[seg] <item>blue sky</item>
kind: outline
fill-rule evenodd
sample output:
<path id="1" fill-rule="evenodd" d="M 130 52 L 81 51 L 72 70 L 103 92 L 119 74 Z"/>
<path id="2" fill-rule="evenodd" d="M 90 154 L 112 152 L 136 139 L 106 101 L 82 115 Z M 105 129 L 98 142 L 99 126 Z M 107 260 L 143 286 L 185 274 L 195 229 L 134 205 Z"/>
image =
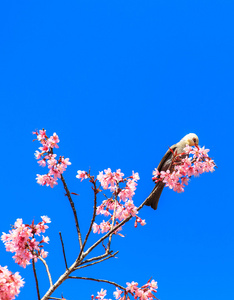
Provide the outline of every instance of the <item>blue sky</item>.
<path id="1" fill-rule="evenodd" d="M 1 3 L 0 16 L 0 86 L 1 108 L 0 112 L 1 132 L 1 168 L 0 181 L 2 202 L 1 231 L 8 231 L 17 218 L 22 218 L 28 224 L 33 219 L 39 223 L 41 215 L 48 215 L 52 220 L 48 234 L 51 240 L 46 248 L 49 252 L 48 262 L 51 267 L 53 280 L 57 279 L 64 270 L 63 260 L 58 232 L 62 231 L 70 264 L 76 256 L 76 239 L 71 210 L 64 195 L 61 183 L 53 189 L 36 185 L 35 176 L 46 172 L 37 165 L 34 154 L 39 145 L 33 141 L 32 130 L 45 128 L 49 134 L 57 133 L 61 140 L 58 154 L 69 157 L 72 162 L 64 176 L 71 191 L 80 194 L 75 200 L 83 234 L 87 228 L 92 206 L 92 192 L 88 182 L 80 182 L 75 178 L 77 170 L 88 170 L 97 175 L 99 171 L 109 167 L 114 170 L 120 168 L 128 177 L 134 169 L 141 177 L 134 199 L 137 206 L 148 196 L 154 185 L 151 179 L 152 172 L 170 145 L 178 141 L 187 133 L 194 132 L 199 136 L 200 145 L 210 149 L 210 156 L 214 158 L 218 167 L 214 173 L 192 179 L 184 193 L 178 194 L 165 188 L 156 211 L 144 206 L 139 215 L 146 219 L 147 225 L 134 229 L 132 221 L 124 227 L 125 238 L 116 237 L 111 249 L 120 251 L 117 258 L 81 271 L 77 275 L 113 280 L 123 285 L 133 280 L 143 284 L 152 276 L 158 283 L 158 298 L 180 300 L 232 299 L 234 295 L 233 287 L 234 267 L 233 185 L 231 159 L 233 146 L 233 69 L 234 65 L 233 12 L 234 6 L 233 1 L 125 1 L 9 1 Z M 53 295 L 58 297 L 63 293 L 66 299 L 90 299 L 90 295 L 103 288 L 108 289 L 108 299 L 113 298 L 112 287 L 99 283 L 68 281 Z M 26 283 L 18 299 L 37 299 L 31 267 L 24 269 L 16 265 L 2 243 L 0 265 L 7 266 L 14 272 L 19 271 Z M 42 295 L 48 286 L 43 266 L 37 264 Z"/>

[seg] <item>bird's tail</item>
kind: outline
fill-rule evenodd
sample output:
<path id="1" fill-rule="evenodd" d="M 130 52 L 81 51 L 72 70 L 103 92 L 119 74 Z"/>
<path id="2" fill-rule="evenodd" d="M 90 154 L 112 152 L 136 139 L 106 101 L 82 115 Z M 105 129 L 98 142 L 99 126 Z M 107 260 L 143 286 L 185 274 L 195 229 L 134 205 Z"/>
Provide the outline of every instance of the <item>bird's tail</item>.
<path id="1" fill-rule="evenodd" d="M 144 203 L 148 206 L 150 206 L 155 210 L 157 209 L 158 203 L 162 192 L 165 185 L 164 183 L 160 182 L 154 187 L 154 188 L 150 195 L 149 195 L 147 199 L 148 199 L 146 203 Z"/>

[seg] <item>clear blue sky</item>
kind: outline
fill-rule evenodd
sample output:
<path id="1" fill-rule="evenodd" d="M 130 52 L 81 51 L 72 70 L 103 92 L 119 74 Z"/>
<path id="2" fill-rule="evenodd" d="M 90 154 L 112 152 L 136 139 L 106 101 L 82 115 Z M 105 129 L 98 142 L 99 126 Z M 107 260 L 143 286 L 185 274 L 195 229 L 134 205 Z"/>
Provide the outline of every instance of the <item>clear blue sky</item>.
<path id="1" fill-rule="evenodd" d="M 135 229 L 132 222 L 124 227 L 125 238 L 115 237 L 112 250 L 120 250 L 118 258 L 79 272 L 80 275 L 112 280 L 124 285 L 133 280 L 143 284 L 151 277 L 158 281 L 159 288 L 157 296 L 160 300 L 233 299 L 234 261 L 233 191 L 232 168 L 233 134 L 234 26 L 233 15 L 234 1 L 160 1 L 116 0 L 110 1 L 8 1 L 0 4 L 0 88 L 1 108 L 0 112 L 1 132 L 1 209 L 0 230 L 7 232 L 17 218 L 23 218 L 24 222 L 40 221 L 40 215 L 48 215 L 52 220 L 48 233 L 51 239 L 47 249 L 49 253 L 48 262 L 52 269 L 53 281 L 57 280 L 64 267 L 58 232 L 62 231 L 70 264 L 76 256 L 77 246 L 72 215 L 61 185 L 52 189 L 37 185 L 35 179 L 37 173 L 43 174 L 44 170 L 37 165 L 33 155 L 39 144 L 32 142 L 32 130 L 45 128 L 49 134 L 57 133 L 61 141 L 58 153 L 70 158 L 72 164 L 64 175 L 70 190 L 79 194 L 75 201 L 83 233 L 87 228 L 92 206 L 92 193 L 88 182 L 80 183 L 75 177 L 77 169 L 86 170 L 90 167 L 93 175 L 106 168 L 120 169 L 128 176 L 133 170 L 139 172 L 140 179 L 134 200 L 138 206 L 153 189 L 152 171 L 158 164 L 168 147 L 190 132 L 194 132 L 200 137 L 200 145 L 209 149 L 219 168 L 212 174 L 205 174 L 198 178 L 193 178 L 183 194 L 178 194 L 167 189 L 162 193 L 157 212 L 145 206 L 139 215 L 147 221 L 146 226 Z M 108 289 L 108 298 L 113 298 L 111 287 L 100 283 L 68 281 L 53 296 L 60 296 L 62 291 L 66 299 L 90 299 L 90 295 L 103 288 Z M 18 299 L 23 300 L 37 299 L 30 265 L 26 270 L 17 266 L 1 244 L 0 249 L 1 256 L 0 264 L 15 272 L 19 270 L 26 283 Z M 48 285 L 43 266 L 39 262 L 38 267 L 42 295 Z"/>

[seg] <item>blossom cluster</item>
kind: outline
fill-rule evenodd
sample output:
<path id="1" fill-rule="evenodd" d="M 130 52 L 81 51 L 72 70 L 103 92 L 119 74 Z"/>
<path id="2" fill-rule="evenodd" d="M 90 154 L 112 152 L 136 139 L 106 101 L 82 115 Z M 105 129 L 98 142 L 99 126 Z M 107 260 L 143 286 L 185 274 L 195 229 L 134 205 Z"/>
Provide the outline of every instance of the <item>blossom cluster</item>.
<path id="1" fill-rule="evenodd" d="M 189 178 L 192 176 L 198 176 L 205 172 L 213 172 L 215 165 L 214 161 L 208 156 L 209 149 L 205 149 L 204 147 L 200 148 L 199 146 L 192 147 L 187 145 L 184 150 L 184 153 L 180 154 L 173 153 L 172 168 L 171 166 L 172 171 L 168 170 L 159 172 L 156 168 L 153 172 L 153 179 L 156 183 L 160 181 L 164 183 L 171 189 L 177 192 L 183 192 L 185 185 L 188 185 Z"/>
<path id="2" fill-rule="evenodd" d="M 156 298 L 154 294 L 152 293 L 156 293 L 158 288 L 157 282 L 153 280 L 149 280 L 146 284 L 141 287 L 138 287 L 138 283 L 133 281 L 131 283 L 127 282 L 126 284 L 127 286 L 124 291 L 116 287 L 116 291 L 113 294 L 115 298 L 115 299 L 120 300 L 130 299 L 130 295 L 134 297 L 134 299 L 145 300 L 152 300 Z M 103 300 L 107 300 L 109 299 L 105 299 L 107 292 L 106 290 L 101 289 L 101 291 L 97 293 L 97 297 L 92 296 L 92 300 L 95 299 Z"/>
<path id="3" fill-rule="evenodd" d="M 37 174 L 37 178 L 36 179 L 38 184 L 43 185 L 50 186 L 52 189 L 57 183 L 58 178 L 61 178 L 61 174 L 66 170 L 67 166 L 71 164 L 69 161 L 69 158 L 64 159 L 64 157 L 60 157 L 59 159 L 56 159 L 57 155 L 53 153 L 53 148 L 58 148 L 59 139 L 58 135 L 54 132 L 53 136 L 48 137 L 46 134 L 46 130 L 43 129 L 32 133 L 37 135 L 37 139 L 41 144 L 42 146 L 35 153 L 35 158 L 38 159 L 38 164 L 43 167 L 47 166 L 48 164 L 49 171 L 47 174 L 43 175 Z"/>
<path id="4" fill-rule="evenodd" d="M 50 237 L 45 237 L 42 235 L 41 241 L 36 241 L 35 236 L 36 235 L 40 236 L 40 234 L 45 232 L 48 227 L 46 224 L 51 222 L 47 216 L 42 216 L 42 221 L 35 225 L 33 220 L 32 225 L 24 224 L 22 219 L 17 219 L 14 225 L 12 230 L 7 234 L 3 232 L 1 238 L 5 246 L 7 251 L 14 253 L 15 252 L 14 258 L 16 263 L 25 268 L 29 264 L 31 259 L 37 260 L 39 256 L 46 258 L 49 252 L 44 251 L 42 243 L 48 243 Z"/>
<path id="5" fill-rule="evenodd" d="M 115 226 L 128 217 L 131 216 L 136 217 L 135 228 L 139 222 L 142 226 L 146 224 L 144 220 L 137 216 L 138 212 L 137 208 L 134 204 L 132 199 L 135 193 L 137 182 L 139 179 L 139 174 L 132 171 L 132 175 L 130 177 L 124 178 L 124 175 L 119 168 L 116 172 L 112 172 L 110 168 L 103 171 L 98 174 L 97 179 L 100 183 L 102 188 L 105 190 L 109 189 L 113 195 L 111 197 L 103 201 L 100 206 L 97 207 L 96 214 L 99 215 L 104 215 L 105 217 L 109 217 L 109 221 L 102 221 L 99 225 L 96 223 L 93 224 L 93 233 L 102 233 L 109 232 L 115 223 Z M 87 178 L 90 176 L 87 172 L 79 170 L 76 177 L 82 180 Z M 119 227 L 118 231 L 122 229 Z M 122 188 L 121 185 L 125 185 Z"/>
<path id="6" fill-rule="evenodd" d="M 16 296 L 19 294 L 21 286 L 22 288 L 24 284 L 24 282 L 22 278 L 19 274 L 19 272 L 17 272 L 14 274 L 6 268 L 8 267 L 6 266 L 4 267 L 0 266 L 0 299 L 3 300 L 10 300 L 15 299 L 15 295 Z"/>

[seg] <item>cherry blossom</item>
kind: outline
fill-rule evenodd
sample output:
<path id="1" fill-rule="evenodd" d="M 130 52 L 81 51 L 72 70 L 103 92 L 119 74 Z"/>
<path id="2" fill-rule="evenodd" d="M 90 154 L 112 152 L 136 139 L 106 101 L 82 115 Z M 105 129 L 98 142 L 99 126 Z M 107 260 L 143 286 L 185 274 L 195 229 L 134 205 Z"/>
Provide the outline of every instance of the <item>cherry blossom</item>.
<path id="1" fill-rule="evenodd" d="M 131 296 L 136 300 L 150 300 L 157 299 L 153 293 L 157 293 L 158 286 L 156 281 L 154 280 L 149 280 L 146 284 L 141 287 L 138 287 L 138 283 L 133 281 L 131 283 L 127 282 L 126 284 L 127 286 L 126 288 L 122 290 L 117 287 L 115 292 L 113 292 L 113 294 L 116 300 L 124 300 L 128 299 L 130 300 L 130 296 Z M 102 289 L 101 290 L 96 297 L 92 296 L 92 299 L 96 299 L 107 300 L 103 298 L 107 295 L 107 291 Z"/>
<path id="2" fill-rule="evenodd" d="M 131 176 L 127 178 L 124 178 L 124 173 L 122 173 L 120 169 L 117 169 L 116 172 L 112 172 L 110 168 L 100 172 L 96 179 L 100 182 L 102 188 L 106 190 L 108 189 L 112 192 L 112 196 L 106 200 L 103 200 L 100 206 L 97 206 L 96 211 L 96 215 L 103 215 L 110 218 L 109 221 L 102 221 L 99 226 L 96 222 L 93 225 L 93 233 L 104 233 L 110 231 L 114 225 L 117 225 L 121 221 L 125 219 L 130 216 L 136 217 L 135 226 L 136 227 L 138 223 L 145 225 L 145 221 L 138 217 L 137 218 L 138 211 L 132 199 L 135 193 L 137 182 L 139 179 L 139 174 L 133 171 Z M 78 175 L 76 176 L 82 180 L 90 176 L 87 172 L 83 171 L 78 171 Z M 114 232 L 116 233 L 122 229 L 120 228 Z"/>
<path id="3" fill-rule="evenodd" d="M 79 170 L 77 171 L 78 175 L 75 176 L 79 179 L 81 179 L 82 182 L 84 180 L 82 179 L 87 179 L 88 177 L 87 172 Z"/>
<path id="4" fill-rule="evenodd" d="M 33 220 L 32 225 L 24 224 L 22 219 L 17 219 L 14 225 L 12 230 L 7 234 L 3 232 L 1 238 L 5 246 L 7 251 L 14 253 L 15 252 L 14 258 L 16 263 L 25 268 L 29 264 L 31 259 L 37 260 L 38 256 L 42 256 L 43 258 L 47 257 L 48 253 L 41 248 L 43 247 L 42 243 L 49 243 L 49 237 L 42 236 L 41 242 L 35 239 L 35 235 L 41 236 L 39 235 L 44 232 L 48 227 L 45 223 L 50 223 L 50 219 L 46 216 L 42 216 L 42 221 L 35 225 Z"/>
<path id="5" fill-rule="evenodd" d="M 161 180 L 167 186 L 177 192 L 183 192 L 185 185 L 188 185 L 189 178 L 192 176 L 196 177 L 205 172 L 213 172 L 215 167 L 215 163 L 208 155 L 209 149 L 201 148 L 198 146 L 193 147 L 189 146 L 185 146 L 184 153 L 177 155 L 175 153 L 172 163 L 173 167 L 173 171 L 170 172 L 170 170 L 159 172 L 156 168 L 153 172 L 153 179 L 156 183 Z M 183 158 L 186 153 L 188 157 Z"/>
<path id="6" fill-rule="evenodd" d="M 66 169 L 68 165 L 72 165 L 68 158 L 65 158 L 61 156 L 56 160 L 57 155 L 53 153 L 53 148 L 59 148 L 57 144 L 59 143 L 59 137 L 55 132 L 50 138 L 46 134 L 46 130 L 43 129 L 38 132 L 32 132 L 37 135 L 37 139 L 42 145 L 42 147 L 38 147 L 40 151 L 36 150 L 35 154 L 35 158 L 38 160 L 38 164 L 43 167 L 48 166 L 49 172 L 44 175 L 37 174 L 36 180 L 38 184 L 43 185 L 49 186 L 52 188 L 59 183 L 57 181 L 61 176 L 61 175 Z"/>
<path id="7" fill-rule="evenodd" d="M 20 275 L 19 276 L 19 272 L 17 272 L 14 274 L 6 268 L 8 267 L 6 266 L 4 267 L 0 266 L 0 299 L 3 300 L 8 300 L 15 299 L 15 295 L 16 296 L 19 294 L 20 290 L 20 288 L 24 286 L 24 281 Z"/>

